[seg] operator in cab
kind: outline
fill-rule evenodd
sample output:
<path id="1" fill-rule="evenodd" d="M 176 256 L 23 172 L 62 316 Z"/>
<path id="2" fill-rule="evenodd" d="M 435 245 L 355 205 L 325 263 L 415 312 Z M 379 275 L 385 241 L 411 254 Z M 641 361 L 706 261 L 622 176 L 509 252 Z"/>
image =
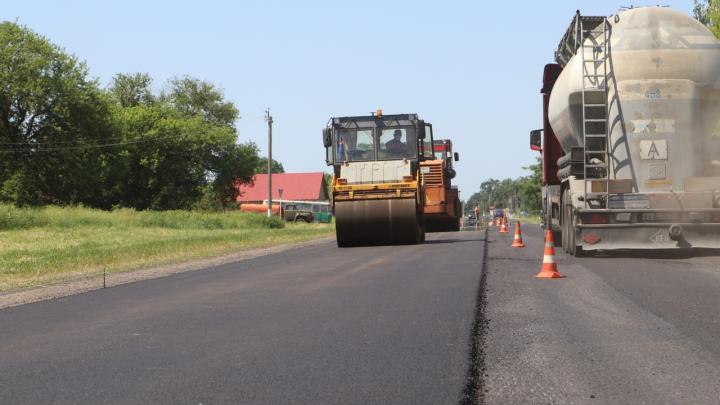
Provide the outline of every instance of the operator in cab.
<path id="1" fill-rule="evenodd" d="M 343 136 L 342 135 L 338 137 L 337 146 L 337 157 L 339 161 L 341 161 L 345 162 L 349 160 L 348 157 L 349 153 L 347 144 L 345 141 Z"/>
<path id="2" fill-rule="evenodd" d="M 393 135 L 393 139 L 392 139 L 385 144 L 387 152 L 392 156 L 398 156 L 407 157 L 407 145 L 401 141 L 402 133 L 400 129 L 394 131 Z"/>

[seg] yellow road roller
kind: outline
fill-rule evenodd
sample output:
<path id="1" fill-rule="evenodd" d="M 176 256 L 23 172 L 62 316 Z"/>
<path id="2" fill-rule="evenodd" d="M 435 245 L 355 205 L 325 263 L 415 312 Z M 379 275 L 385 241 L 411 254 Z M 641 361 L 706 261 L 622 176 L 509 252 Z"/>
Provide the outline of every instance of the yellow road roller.
<path id="1" fill-rule="evenodd" d="M 414 244 L 425 240 L 422 182 L 420 178 L 420 161 L 432 158 L 432 133 L 428 125 L 415 114 L 384 115 L 380 109 L 375 114 L 366 116 L 340 117 L 331 118 L 323 132 L 323 142 L 326 149 L 326 163 L 335 170 L 332 184 L 333 206 L 336 222 L 337 246 L 342 247 L 367 245 Z"/>

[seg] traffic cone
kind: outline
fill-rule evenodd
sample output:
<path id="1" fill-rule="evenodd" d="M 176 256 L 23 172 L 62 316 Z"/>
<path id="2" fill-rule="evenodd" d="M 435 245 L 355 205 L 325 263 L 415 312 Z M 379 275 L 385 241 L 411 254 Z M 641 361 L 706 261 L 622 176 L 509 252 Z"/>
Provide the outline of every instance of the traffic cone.
<path id="1" fill-rule="evenodd" d="M 541 278 L 560 278 L 565 277 L 557 271 L 557 265 L 555 261 L 555 257 L 554 242 L 553 238 L 552 231 L 548 230 L 546 232 L 546 240 L 544 252 L 543 263 L 540 272 L 534 277 Z"/>
<path id="2" fill-rule="evenodd" d="M 502 218 L 499 232 L 502 233 L 507 233 L 509 232 L 508 228 L 507 219 L 503 219 Z"/>
<path id="3" fill-rule="evenodd" d="M 514 240 L 512 246 L 512 247 L 517 248 L 524 248 L 525 246 L 522 239 L 521 230 L 521 226 L 519 221 L 516 221 Z"/>

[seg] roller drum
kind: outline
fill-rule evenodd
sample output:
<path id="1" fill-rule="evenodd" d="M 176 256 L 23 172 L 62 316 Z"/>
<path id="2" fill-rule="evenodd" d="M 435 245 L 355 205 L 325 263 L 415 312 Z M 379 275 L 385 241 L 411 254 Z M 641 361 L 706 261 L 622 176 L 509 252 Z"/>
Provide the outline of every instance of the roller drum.
<path id="1" fill-rule="evenodd" d="M 336 232 L 338 246 L 376 245 L 389 244 L 413 244 L 421 241 L 423 232 L 418 220 L 417 205 L 415 199 L 384 199 L 382 200 L 340 201 L 335 203 Z"/>

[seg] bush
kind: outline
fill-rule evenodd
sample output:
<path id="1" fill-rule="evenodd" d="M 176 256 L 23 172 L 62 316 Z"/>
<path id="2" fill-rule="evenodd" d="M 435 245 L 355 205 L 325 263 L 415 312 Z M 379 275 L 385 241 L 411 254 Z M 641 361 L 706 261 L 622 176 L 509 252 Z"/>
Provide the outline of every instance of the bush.
<path id="1" fill-rule="evenodd" d="M 12 205 L 0 205 L 0 229 L 10 230 L 11 229 L 22 229 L 47 226 L 48 222 L 47 218 L 40 209 L 17 208 L 13 206 Z"/>
<path id="2" fill-rule="evenodd" d="M 278 217 L 269 218 L 262 214 L 235 211 L 219 212 L 185 211 L 138 211 L 124 208 L 111 211 L 105 211 L 80 207 L 61 207 L 53 206 L 42 208 L 18 208 L 11 205 L 0 205 L 0 230 L 23 229 L 38 227 L 65 228 L 90 227 L 131 227 L 154 228 L 183 229 L 280 229 L 284 227 L 284 222 Z"/>

